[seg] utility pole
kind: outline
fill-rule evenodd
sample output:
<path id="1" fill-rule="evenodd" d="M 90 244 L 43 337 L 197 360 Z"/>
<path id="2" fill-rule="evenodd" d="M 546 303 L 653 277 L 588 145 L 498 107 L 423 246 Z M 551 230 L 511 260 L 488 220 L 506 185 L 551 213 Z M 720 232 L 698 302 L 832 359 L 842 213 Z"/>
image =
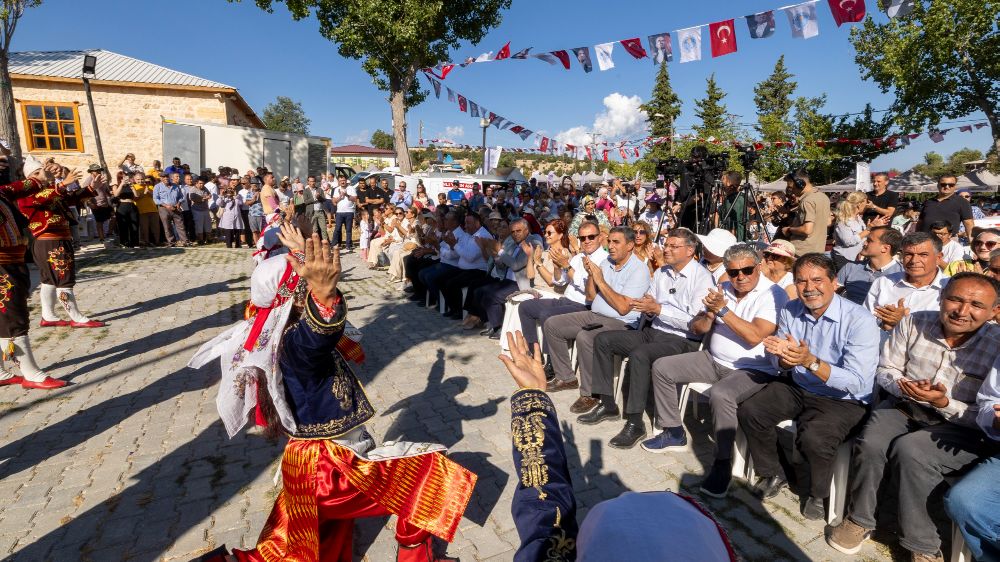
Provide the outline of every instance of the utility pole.
<path id="1" fill-rule="evenodd" d="M 82 80 L 87 100 L 91 121 L 91 125 L 93 129 L 95 138 L 95 146 L 103 174 L 108 181 L 111 181 L 111 175 L 106 163 L 100 136 L 96 114 L 96 110 L 91 92 L 90 77 L 96 77 L 96 65 L 97 61 L 96 56 L 87 54 L 84 58 L 82 76 Z"/>
<path id="2" fill-rule="evenodd" d="M 587 132 L 591 137 L 591 146 L 593 147 L 593 151 L 591 157 L 591 167 L 590 171 L 594 173 L 595 167 L 595 159 L 597 148 L 596 139 L 601 135 L 596 132 Z"/>
<path id="3" fill-rule="evenodd" d="M 419 122 L 419 132 L 418 136 L 420 145 L 423 146 L 423 124 L 421 119 Z"/>

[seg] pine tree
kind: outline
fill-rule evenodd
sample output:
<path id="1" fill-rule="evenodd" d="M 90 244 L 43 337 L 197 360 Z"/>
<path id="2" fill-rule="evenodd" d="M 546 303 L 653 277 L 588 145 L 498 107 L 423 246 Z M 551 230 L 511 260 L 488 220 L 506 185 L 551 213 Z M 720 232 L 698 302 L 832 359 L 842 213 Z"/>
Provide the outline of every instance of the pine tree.
<path id="1" fill-rule="evenodd" d="M 792 96 L 797 86 L 796 82 L 792 80 L 793 76 L 786 67 L 783 54 L 777 61 L 771 75 L 766 79 L 755 86 L 754 91 L 755 95 L 754 99 L 758 113 L 758 122 L 756 129 L 763 142 L 785 141 L 790 140 L 792 130 L 791 111 L 794 104 Z M 766 148 L 762 154 L 760 168 L 760 177 L 767 181 L 772 181 L 787 172 L 787 157 L 780 148 Z"/>
<path id="2" fill-rule="evenodd" d="M 646 112 L 651 136 L 656 138 L 663 137 L 670 138 L 673 132 L 673 125 L 679 117 L 681 112 L 681 101 L 672 88 L 667 65 L 665 61 L 660 64 L 650 101 L 642 105 L 641 109 Z M 669 156 L 671 141 L 652 145 L 645 156 L 646 161 L 662 160 Z"/>
<path id="3" fill-rule="evenodd" d="M 695 133 L 701 138 L 732 139 L 733 127 L 728 118 L 727 108 L 723 101 L 727 94 L 719 88 L 713 74 L 707 80 L 706 93 L 704 98 L 695 101 L 696 108 L 695 114 L 702 124 L 694 126 Z"/>

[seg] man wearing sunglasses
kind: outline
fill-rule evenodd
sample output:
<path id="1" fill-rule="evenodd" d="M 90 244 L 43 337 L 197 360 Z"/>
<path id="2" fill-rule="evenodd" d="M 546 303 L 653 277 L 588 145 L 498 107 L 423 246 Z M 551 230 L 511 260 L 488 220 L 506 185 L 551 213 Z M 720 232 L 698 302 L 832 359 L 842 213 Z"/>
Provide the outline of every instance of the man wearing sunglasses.
<path id="1" fill-rule="evenodd" d="M 941 176 L 938 181 L 938 196 L 925 202 L 919 218 L 917 229 L 924 232 L 930 232 L 932 224 L 942 221 L 950 222 L 952 236 L 958 235 L 960 225 L 964 225 L 965 232 L 969 233 L 973 232 L 974 224 L 973 215 L 970 202 L 956 195 L 957 178 L 953 175 L 946 174 Z"/>
<path id="2" fill-rule="evenodd" d="M 990 263 L 990 254 L 1000 246 L 1000 229 L 991 228 L 982 230 L 977 234 L 971 245 L 971 255 L 964 259 L 950 262 L 944 270 L 944 274 L 949 277 L 963 271 L 988 274 Z"/>
<path id="3" fill-rule="evenodd" d="M 713 383 L 710 401 L 712 407 L 716 446 L 715 461 L 701 487 L 702 491 L 714 497 L 725 497 L 731 478 L 732 453 L 737 429 L 737 406 L 762 388 L 773 379 L 777 370 L 766 357 L 763 341 L 776 330 L 777 314 L 788 301 L 787 293 L 761 273 L 762 256 L 753 245 L 736 243 L 724 252 L 724 266 L 730 279 L 709 292 L 703 300 L 702 310 L 691 320 L 690 329 L 694 334 L 705 335 L 711 330 L 712 335 L 705 349 L 658 359 L 652 365 L 652 380 L 657 422 L 664 432 L 641 443 L 643 449 L 652 453 L 663 453 L 686 447 L 688 442 L 678 406 L 678 385 L 693 382 Z"/>

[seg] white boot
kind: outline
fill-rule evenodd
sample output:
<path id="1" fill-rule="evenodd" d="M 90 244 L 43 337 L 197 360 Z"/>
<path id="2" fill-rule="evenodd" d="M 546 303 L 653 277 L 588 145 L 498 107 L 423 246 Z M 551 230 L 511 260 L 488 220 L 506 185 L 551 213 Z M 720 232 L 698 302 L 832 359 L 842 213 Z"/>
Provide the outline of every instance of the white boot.
<path id="1" fill-rule="evenodd" d="M 47 390 L 61 387 L 66 385 L 65 381 L 52 378 L 46 375 L 38 366 L 33 356 L 28 336 L 24 335 L 8 340 L 0 340 L 10 342 L 14 345 L 4 347 L 4 356 L 8 350 L 12 350 L 14 362 L 19 365 L 23 377 L 22 386 L 29 388 L 43 389 Z"/>
<path id="2" fill-rule="evenodd" d="M 86 326 L 78 326 L 81 327 L 99 327 L 105 324 L 98 322 L 93 322 L 85 315 L 80 311 L 77 305 L 74 292 L 72 288 L 59 288 L 57 291 L 58 300 L 71 319 L 74 327 L 78 327 L 77 324 L 89 324 Z"/>
<path id="3" fill-rule="evenodd" d="M 60 320 L 56 312 L 57 290 L 54 285 L 46 284 L 41 284 L 39 288 L 42 313 L 42 326 L 50 325 L 59 326 L 66 325 L 65 321 Z"/>

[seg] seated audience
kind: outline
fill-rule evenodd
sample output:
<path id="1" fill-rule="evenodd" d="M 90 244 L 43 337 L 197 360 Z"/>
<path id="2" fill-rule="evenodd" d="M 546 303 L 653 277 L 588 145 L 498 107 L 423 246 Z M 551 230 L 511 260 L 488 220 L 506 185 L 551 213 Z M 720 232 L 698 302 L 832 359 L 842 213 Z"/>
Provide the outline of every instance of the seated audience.
<path id="1" fill-rule="evenodd" d="M 941 241 L 937 236 L 923 232 L 916 232 L 905 236 L 900 243 L 903 272 L 884 275 L 875 279 L 866 297 L 864 306 L 876 317 L 881 328 L 886 334 L 891 331 L 907 313 L 926 310 L 938 310 L 941 290 L 948 282 L 938 267 L 941 254 Z"/>
<path id="2" fill-rule="evenodd" d="M 938 221 L 930 224 L 930 233 L 940 239 L 942 245 L 939 266 L 943 269 L 947 267 L 950 263 L 957 261 L 963 261 L 969 257 L 971 253 L 969 248 L 961 244 L 958 240 L 957 236 L 953 236 L 951 223 L 947 221 Z"/>
<path id="3" fill-rule="evenodd" d="M 837 280 L 842 296 L 857 304 L 863 304 L 874 280 L 884 275 L 903 272 L 903 267 L 895 258 L 903 236 L 895 229 L 884 226 L 872 227 L 859 253 L 863 261 L 847 263 L 838 271 Z"/>
<path id="4" fill-rule="evenodd" d="M 457 266 L 458 270 L 442 278 L 440 282 L 441 292 L 444 297 L 446 306 L 445 315 L 453 319 L 462 319 L 462 289 L 471 286 L 477 286 L 487 278 L 487 259 L 479 239 L 493 240 L 492 236 L 486 228 L 482 226 L 478 215 L 471 213 L 465 216 L 464 236 L 458 239 L 453 248 L 458 256 Z"/>
<path id="5" fill-rule="evenodd" d="M 965 259 L 950 262 L 944 269 L 944 275 L 952 276 L 962 271 L 967 271 L 979 273 L 987 273 L 989 268 L 990 254 L 1000 245 L 1000 229 L 994 228 L 982 229 L 975 237 L 971 245 L 971 252 Z"/>
<path id="6" fill-rule="evenodd" d="M 795 261 L 795 247 L 788 240 L 773 240 L 770 245 L 763 250 L 761 268 L 763 274 L 780 288 L 785 291 L 789 299 L 798 298 L 792 274 L 792 267 Z"/>

